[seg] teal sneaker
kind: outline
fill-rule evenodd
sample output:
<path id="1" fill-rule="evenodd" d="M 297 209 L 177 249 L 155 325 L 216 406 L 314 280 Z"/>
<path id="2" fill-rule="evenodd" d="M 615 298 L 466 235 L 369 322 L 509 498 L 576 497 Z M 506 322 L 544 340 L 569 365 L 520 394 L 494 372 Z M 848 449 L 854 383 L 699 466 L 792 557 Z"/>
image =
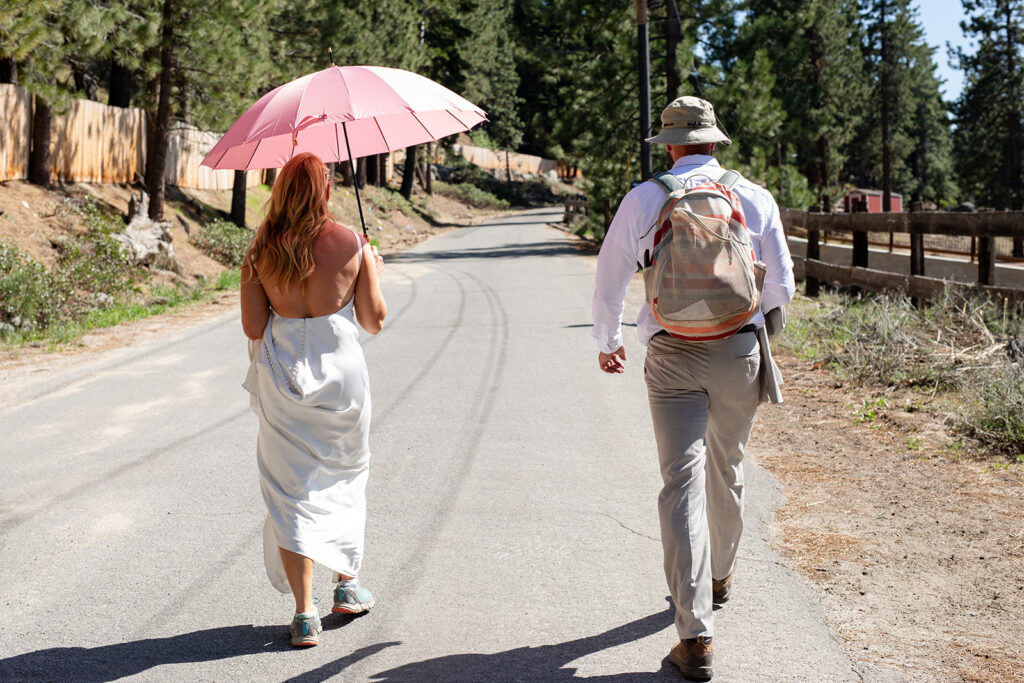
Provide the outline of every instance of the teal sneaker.
<path id="1" fill-rule="evenodd" d="M 357 614 L 369 611 L 374 606 L 375 601 L 370 591 L 359 585 L 357 580 L 351 580 L 337 584 L 334 590 L 334 604 L 332 609 L 333 613 Z"/>
<path id="2" fill-rule="evenodd" d="M 303 614 L 296 614 L 289 627 L 289 631 L 291 636 L 291 645 L 297 647 L 307 647 L 319 645 L 319 635 L 322 631 L 322 627 L 320 618 L 317 612 L 309 615 Z"/>

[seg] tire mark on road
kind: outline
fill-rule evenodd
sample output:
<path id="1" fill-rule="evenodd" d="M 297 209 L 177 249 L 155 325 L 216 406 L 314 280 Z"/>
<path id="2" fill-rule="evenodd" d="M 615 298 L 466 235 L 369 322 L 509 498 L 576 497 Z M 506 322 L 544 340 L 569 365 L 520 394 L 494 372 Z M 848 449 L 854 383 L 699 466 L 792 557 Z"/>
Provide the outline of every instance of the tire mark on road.
<path id="1" fill-rule="evenodd" d="M 418 294 L 418 286 L 416 280 L 412 277 L 398 269 L 396 273 L 407 280 L 411 287 L 411 292 L 408 298 L 400 309 L 393 315 L 389 315 L 385 321 L 388 326 L 392 325 L 404 315 L 415 302 Z M 363 347 L 368 345 L 378 338 L 378 335 L 371 335 L 364 341 L 360 342 Z"/>
<path id="2" fill-rule="evenodd" d="M 508 314 L 495 290 L 476 276 L 459 269 L 451 269 L 477 284 L 485 295 L 493 324 L 488 327 L 492 332 L 485 363 L 485 369 L 474 392 L 473 409 L 467 411 L 457 438 L 453 440 L 452 453 L 463 454 L 454 467 L 448 470 L 445 485 L 438 487 L 433 501 L 425 506 L 425 521 L 411 533 L 417 539 L 394 565 L 400 568 L 390 575 L 380 588 L 382 594 L 388 594 L 391 586 L 400 586 L 404 594 L 412 593 L 422 579 L 422 572 L 416 568 L 425 564 L 424 558 L 436 550 L 435 544 L 440 532 L 449 522 L 455 505 L 477 459 L 478 451 L 493 414 L 505 369 L 509 341 Z M 403 610 L 418 608 L 399 604 L 393 607 L 396 611 L 388 620 L 375 623 L 372 637 L 378 640 L 395 631 Z M 460 292 L 465 290 L 460 281 Z M 432 502 L 433 510 L 428 507 Z"/>
<path id="3" fill-rule="evenodd" d="M 459 293 L 459 301 L 455 319 L 446 335 L 430 357 L 423 365 L 421 369 L 403 389 L 397 393 L 397 397 L 379 413 L 371 416 L 373 423 L 379 426 L 383 425 L 395 410 L 408 399 L 414 389 L 429 373 L 445 351 L 453 338 L 460 330 L 466 306 L 466 292 L 461 282 L 448 272 L 435 268 L 431 270 L 445 274 L 455 282 Z"/>

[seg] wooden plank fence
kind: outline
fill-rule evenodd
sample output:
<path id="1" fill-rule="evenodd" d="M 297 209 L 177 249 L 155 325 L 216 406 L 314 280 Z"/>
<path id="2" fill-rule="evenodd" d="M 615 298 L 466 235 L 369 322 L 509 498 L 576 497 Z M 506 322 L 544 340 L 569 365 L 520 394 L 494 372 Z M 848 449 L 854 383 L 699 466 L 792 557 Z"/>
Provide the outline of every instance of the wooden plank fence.
<path id="1" fill-rule="evenodd" d="M 861 287 L 875 291 L 894 291 L 919 299 L 932 299 L 950 284 L 979 289 L 994 296 L 1016 302 L 1024 302 L 1024 289 L 994 287 L 996 237 L 1024 238 L 1024 211 L 983 212 L 975 213 L 949 212 L 871 213 L 824 214 L 782 208 L 781 216 L 785 229 L 800 228 L 806 231 L 805 285 L 808 296 L 817 296 L 821 281 Z M 978 274 L 976 283 L 954 283 L 926 276 L 923 238 L 925 234 L 975 237 L 978 242 Z M 868 261 L 868 249 L 857 249 L 858 235 L 863 235 L 861 242 L 866 248 L 866 235 L 870 232 L 910 233 L 910 274 L 902 274 L 870 269 Z M 823 231 L 849 231 L 854 233 L 853 263 L 849 266 L 841 266 L 820 261 L 820 236 Z"/>
<path id="2" fill-rule="evenodd" d="M 476 146 L 456 144 L 453 148 L 453 152 L 482 168 L 518 171 L 523 173 L 537 175 L 544 174 L 550 171 L 554 171 L 562 178 L 567 174 L 567 167 L 560 162 L 532 155 L 503 152 Z"/>
<path id="3" fill-rule="evenodd" d="M 29 162 L 31 121 L 32 113 L 32 99 L 27 90 L 11 84 L 0 84 L 0 111 L 3 115 L 0 119 L 0 181 L 26 178 Z"/>
<path id="4" fill-rule="evenodd" d="M 90 100 L 77 99 L 72 101 L 67 114 L 54 116 L 51 125 L 50 165 L 53 176 L 61 181 L 99 183 L 127 183 L 144 174 L 145 145 L 145 117 L 142 109 L 112 107 Z"/>
<path id="5" fill-rule="evenodd" d="M 76 99 L 70 103 L 67 114 L 53 116 L 51 127 L 51 171 L 54 178 L 67 182 L 131 183 L 144 174 L 146 149 L 145 113 L 143 109 L 114 107 L 90 100 Z M 169 146 L 166 183 L 186 188 L 219 190 L 232 189 L 234 171 L 216 171 L 200 165 L 202 158 L 221 136 L 189 126 L 180 126 L 172 131 Z M 0 181 L 27 179 L 28 175 L 33 99 L 27 89 L 10 84 L 0 85 Z M 247 187 L 262 183 L 263 171 L 252 171 L 247 174 Z"/>
<path id="6" fill-rule="evenodd" d="M 168 151 L 166 182 L 171 185 L 194 189 L 231 190 L 234 182 L 234 170 L 216 170 L 201 165 L 201 161 L 220 138 L 220 134 L 208 131 L 204 131 L 192 126 L 180 125 L 171 130 Z M 246 173 L 246 187 L 252 187 L 262 183 L 264 174 L 263 170 L 253 170 Z"/>

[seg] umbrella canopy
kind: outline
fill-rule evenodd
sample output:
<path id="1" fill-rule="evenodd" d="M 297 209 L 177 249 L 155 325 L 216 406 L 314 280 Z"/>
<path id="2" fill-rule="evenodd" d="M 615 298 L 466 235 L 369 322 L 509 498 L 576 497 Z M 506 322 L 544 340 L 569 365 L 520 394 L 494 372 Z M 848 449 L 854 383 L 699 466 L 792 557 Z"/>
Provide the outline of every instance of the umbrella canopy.
<path id="1" fill-rule="evenodd" d="M 467 130 L 487 119 L 484 111 L 450 90 L 427 78 L 405 70 L 372 66 L 333 66 L 297 79 L 270 91 L 248 109 L 205 157 L 202 164 L 212 168 L 241 170 L 283 167 L 296 153 L 313 152 L 325 162 L 349 160 L 433 141 L 455 133 Z"/>

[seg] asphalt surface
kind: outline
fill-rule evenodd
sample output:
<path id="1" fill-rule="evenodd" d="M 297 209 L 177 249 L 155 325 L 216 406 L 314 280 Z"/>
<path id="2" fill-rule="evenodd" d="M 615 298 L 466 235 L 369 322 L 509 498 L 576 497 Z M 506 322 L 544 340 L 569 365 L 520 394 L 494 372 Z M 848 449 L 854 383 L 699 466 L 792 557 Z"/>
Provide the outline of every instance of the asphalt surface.
<path id="1" fill-rule="evenodd" d="M 570 236 L 545 224 L 560 217 L 560 210 L 520 212 L 483 226 L 451 231 L 386 261 L 383 285 L 390 315 L 380 336 L 364 335 L 373 398 L 367 544 L 362 582 L 376 594 L 377 608 L 362 618 L 327 616 L 321 646 L 293 652 L 285 633 L 294 603 L 269 586 L 262 563 L 260 531 L 265 514 L 255 468 L 256 421 L 240 386 L 248 362 L 237 312 L 163 336 L 159 341 L 106 353 L 70 370 L 46 372 L 13 388 L 0 414 L 0 680 L 138 680 L 565 681 L 680 681 L 664 657 L 676 639 L 662 569 L 656 502 L 660 481 L 642 377 L 642 351 L 631 328 L 627 332 L 627 374 L 613 377 L 599 371 L 589 328 L 594 259 L 580 254 Z M 844 654 L 807 587 L 769 547 L 773 509 L 782 502 L 777 484 L 753 461 L 748 463 L 747 524 L 731 600 L 717 615 L 715 681 L 841 681 L 871 678 Z M 322 614 L 330 614 L 329 572 L 319 567 L 314 580 Z"/>

